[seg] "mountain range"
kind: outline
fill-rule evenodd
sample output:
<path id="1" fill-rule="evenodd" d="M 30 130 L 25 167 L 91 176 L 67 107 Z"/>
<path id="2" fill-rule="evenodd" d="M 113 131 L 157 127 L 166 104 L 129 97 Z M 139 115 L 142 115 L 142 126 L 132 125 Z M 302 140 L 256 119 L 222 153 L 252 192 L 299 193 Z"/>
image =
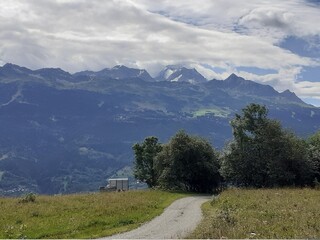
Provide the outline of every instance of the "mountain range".
<path id="1" fill-rule="evenodd" d="M 224 80 L 206 80 L 197 70 L 179 66 L 167 66 L 154 79 L 145 69 L 135 69 L 120 65 L 98 71 L 84 71 L 72 74 L 58 68 L 48 68 L 33 70 L 13 64 L 5 64 L 0 71 L 0 195 L 19 195 L 30 191 L 43 194 L 50 194 L 93 191 L 104 185 L 108 177 L 130 175 L 130 167 L 133 161 L 132 145 L 148 136 L 158 136 L 161 142 L 165 142 L 178 130 L 183 129 L 192 134 L 200 135 L 209 139 L 215 147 L 220 149 L 233 137 L 229 123 L 232 117 L 248 104 L 253 102 L 267 105 L 270 117 L 280 120 L 284 127 L 289 128 L 300 136 L 305 137 L 320 129 L 320 109 L 305 103 L 289 90 L 278 92 L 270 86 L 247 80 L 233 74 Z"/>

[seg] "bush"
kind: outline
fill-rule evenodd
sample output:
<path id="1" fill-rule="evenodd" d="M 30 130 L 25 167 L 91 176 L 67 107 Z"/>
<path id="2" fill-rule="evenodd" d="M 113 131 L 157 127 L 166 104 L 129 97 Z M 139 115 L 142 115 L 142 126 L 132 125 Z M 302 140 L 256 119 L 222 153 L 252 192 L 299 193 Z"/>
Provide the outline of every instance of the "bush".
<path id="1" fill-rule="evenodd" d="M 27 194 L 19 200 L 19 203 L 24 203 L 35 202 L 36 200 L 36 195 L 33 193 L 29 193 Z"/>

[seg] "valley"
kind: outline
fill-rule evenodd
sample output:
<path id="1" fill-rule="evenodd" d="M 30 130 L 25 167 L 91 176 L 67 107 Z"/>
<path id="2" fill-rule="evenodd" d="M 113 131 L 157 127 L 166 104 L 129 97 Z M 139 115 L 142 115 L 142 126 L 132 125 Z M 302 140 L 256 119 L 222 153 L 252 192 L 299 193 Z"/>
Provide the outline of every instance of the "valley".
<path id="1" fill-rule="evenodd" d="M 225 80 L 206 80 L 195 70 L 178 67 L 169 67 L 156 78 L 152 78 L 145 70 L 128 68 L 124 66 L 117 66 L 97 72 L 87 71 L 71 74 L 60 69 L 49 69 L 32 70 L 12 64 L 5 64 L 0 70 L 0 195 L 15 196 L 30 192 L 46 194 L 69 193 L 95 191 L 106 183 L 108 177 L 129 175 L 132 186 L 136 183 L 130 172 L 121 170 L 130 168 L 133 161 L 132 145 L 148 136 L 156 136 L 164 143 L 181 128 L 190 133 L 202 136 L 210 140 L 215 148 L 221 149 L 230 139 L 232 134 L 229 122 L 243 107 L 252 102 L 263 104 L 269 108 L 270 117 L 280 120 L 284 127 L 290 129 L 303 138 L 316 132 L 320 127 L 320 109 L 305 103 L 290 91 L 279 93 L 271 87 L 241 78 L 233 74 Z"/>

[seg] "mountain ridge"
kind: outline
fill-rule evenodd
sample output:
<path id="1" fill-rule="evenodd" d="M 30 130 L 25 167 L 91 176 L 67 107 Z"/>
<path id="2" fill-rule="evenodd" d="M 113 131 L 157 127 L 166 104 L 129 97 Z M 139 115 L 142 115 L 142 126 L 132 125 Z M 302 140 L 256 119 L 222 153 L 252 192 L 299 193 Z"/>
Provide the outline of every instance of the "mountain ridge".
<path id="1" fill-rule="evenodd" d="M 252 92 L 259 90 L 259 92 L 269 93 L 270 96 L 274 96 L 276 92 L 280 94 L 283 97 L 302 104 L 306 104 L 294 93 L 289 90 L 286 90 L 281 93 L 277 91 L 269 85 L 266 85 L 242 78 L 233 73 L 230 76 L 223 80 L 214 80 L 216 79 L 209 80 L 204 77 L 194 68 L 189 69 L 181 65 L 169 65 L 159 72 L 159 74 L 154 78 L 144 69 L 129 68 L 123 65 L 117 65 L 111 68 L 105 68 L 99 71 L 95 71 L 85 70 L 72 74 L 59 68 L 43 68 L 35 70 L 31 70 L 25 67 L 10 63 L 6 63 L 3 67 L 0 67 L 0 77 L 16 79 L 26 74 L 30 80 L 35 78 L 38 82 L 40 77 L 52 81 L 62 80 L 72 82 L 70 83 L 75 83 L 83 81 L 91 81 L 95 79 L 108 78 L 121 80 L 139 78 L 142 80 L 150 82 L 155 81 L 184 82 L 192 84 L 196 84 L 208 82 L 218 87 L 223 87 L 236 88 L 239 90 L 245 91 L 248 93 L 251 87 Z"/>
<path id="2" fill-rule="evenodd" d="M 253 102 L 265 105 L 269 108 L 270 117 L 279 120 L 285 128 L 291 129 L 300 136 L 305 137 L 320 129 L 320 109 L 302 102 L 290 91 L 279 93 L 270 86 L 243 79 L 234 75 L 228 81 L 214 80 L 199 83 L 146 80 L 136 77 L 141 71 L 135 71 L 128 78 L 116 79 L 109 76 L 90 76 L 90 72 L 80 75 L 70 74 L 59 69 L 32 70 L 14 65 L 8 65 L 0 70 L 0 195 L 20 195 L 31 191 L 43 194 L 72 193 L 86 191 L 96 191 L 109 177 L 128 176 L 134 181 L 128 170 L 133 162 L 132 145 L 148 136 L 157 136 L 161 142 L 165 142 L 180 129 L 185 129 L 188 133 L 203 136 L 213 142 L 215 147 L 220 149 L 232 138 L 232 131 L 228 122 L 248 104 Z"/>
<path id="3" fill-rule="evenodd" d="M 150 75 L 145 69 L 141 69 L 129 68 L 123 65 L 117 65 L 111 68 L 105 68 L 101 70 L 96 72 L 87 70 L 79 72 L 72 74 L 75 76 L 81 76 L 102 77 L 108 77 L 116 79 L 136 78 L 140 78 L 146 81 L 150 81 L 154 79 L 150 76 Z"/>

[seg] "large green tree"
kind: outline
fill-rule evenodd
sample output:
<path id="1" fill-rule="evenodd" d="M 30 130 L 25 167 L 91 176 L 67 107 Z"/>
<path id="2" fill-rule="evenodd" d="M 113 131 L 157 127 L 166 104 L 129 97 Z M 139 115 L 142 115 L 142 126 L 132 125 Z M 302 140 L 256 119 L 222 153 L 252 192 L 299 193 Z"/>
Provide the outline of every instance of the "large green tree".
<path id="1" fill-rule="evenodd" d="M 304 185 L 310 181 L 310 167 L 307 160 L 307 154 L 305 142 L 301 140 L 291 133 L 282 129 L 281 124 L 277 121 L 268 118 L 268 111 L 266 107 L 258 104 L 251 104 L 242 110 L 242 115 L 237 114 L 231 122 L 233 131 L 234 139 L 225 150 L 222 160 L 221 174 L 228 180 L 237 185 L 260 187 L 295 185 Z"/>
<path id="2" fill-rule="evenodd" d="M 159 185 L 164 188 L 169 189 L 176 189 L 195 192 L 210 192 L 217 188 L 220 180 L 218 159 L 216 153 L 208 141 L 202 138 L 195 136 L 191 136 L 183 131 L 179 131 L 176 135 L 172 137 L 168 143 L 164 145 L 162 150 L 158 155 L 156 159 L 156 168 L 159 175 Z"/>
<path id="3" fill-rule="evenodd" d="M 134 144 L 132 148 L 133 148 L 135 157 L 134 167 L 133 171 L 135 178 L 144 182 L 147 183 L 148 187 L 153 187 L 157 185 L 157 177 L 158 179 L 157 173 L 155 170 L 155 158 L 157 155 L 162 149 L 162 145 L 158 142 L 158 138 L 154 137 L 147 137 L 142 143 L 138 143 Z"/>

